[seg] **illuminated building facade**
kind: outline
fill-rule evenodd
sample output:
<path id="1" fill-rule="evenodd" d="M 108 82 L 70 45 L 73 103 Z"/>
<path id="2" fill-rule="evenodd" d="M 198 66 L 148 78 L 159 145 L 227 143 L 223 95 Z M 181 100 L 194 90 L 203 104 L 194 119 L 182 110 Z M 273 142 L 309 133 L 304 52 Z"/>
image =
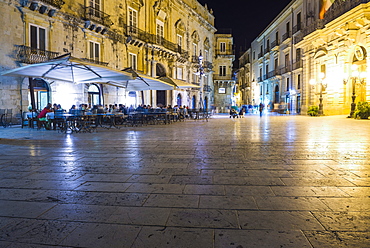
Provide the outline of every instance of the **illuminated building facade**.
<path id="1" fill-rule="evenodd" d="M 233 73 L 233 62 L 235 59 L 235 53 L 233 43 L 233 38 L 231 34 L 224 32 L 224 34 L 215 33 L 215 54 L 213 79 L 214 85 L 214 102 L 218 112 L 228 112 L 229 107 L 236 105 L 237 103 L 236 97 L 237 93 L 237 87 L 236 80 Z"/>
<path id="2" fill-rule="evenodd" d="M 144 75 L 154 80 L 160 78 L 177 86 L 172 90 L 159 90 L 129 91 L 124 88 L 96 83 L 76 84 L 42 78 L 32 82 L 36 108 L 41 110 L 48 102 L 61 104 L 66 110 L 73 104 L 114 104 L 137 105 L 142 104 L 155 106 L 164 105 L 185 105 L 191 107 L 198 107 L 202 98 L 207 105 L 211 104 L 211 92 L 207 90 L 207 86 L 212 84 L 212 77 L 206 73 L 200 80 L 195 70 L 199 55 L 207 56 L 208 66 L 212 66 L 214 34 L 216 30 L 214 26 L 214 17 L 212 12 L 195 0 L 174 1 L 170 0 L 124 0 L 120 1 L 106 0 L 76 0 L 6 1 L 0 0 L 2 25 L 1 29 L 0 72 L 21 66 L 43 62 L 70 52 L 72 56 L 101 66 L 118 70 L 130 68 L 140 75 Z M 26 111 L 31 104 L 30 85 L 28 78 L 0 76 L 0 108 L 13 108 L 13 112 Z"/>
<path id="3" fill-rule="evenodd" d="M 273 20 L 251 44 L 250 57 L 251 72 L 250 76 L 251 84 L 251 97 L 253 102 L 258 103 L 262 102 L 272 111 L 278 110 L 284 113 L 297 113 L 306 114 L 309 106 L 318 106 L 320 114 L 326 115 L 347 114 L 351 116 L 357 103 L 370 101 L 370 87 L 367 81 L 368 76 L 367 61 L 369 61 L 368 52 L 370 44 L 367 37 L 370 22 L 368 12 L 370 4 L 367 0 L 336 1 L 308 0 L 294 0 Z M 249 64 L 240 62 L 239 79 L 246 76 L 244 67 Z M 245 61 L 245 54 L 239 60 Z"/>

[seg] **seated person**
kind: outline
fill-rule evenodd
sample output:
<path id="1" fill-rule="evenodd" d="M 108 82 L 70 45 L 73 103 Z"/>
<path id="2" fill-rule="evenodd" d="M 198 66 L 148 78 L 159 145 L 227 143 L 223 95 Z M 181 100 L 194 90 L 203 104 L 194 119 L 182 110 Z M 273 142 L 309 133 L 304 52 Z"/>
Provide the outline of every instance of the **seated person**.
<path id="1" fill-rule="evenodd" d="M 50 112 L 52 112 L 52 104 L 50 103 L 48 103 L 46 107 L 39 113 L 37 117 L 39 121 L 38 124 L 38 128 L 41 128 L 42 123 L 46 124 L 45 125 L 45 129 L 50 129 L 50 124 L 46 117 L 46 114 Z"/>

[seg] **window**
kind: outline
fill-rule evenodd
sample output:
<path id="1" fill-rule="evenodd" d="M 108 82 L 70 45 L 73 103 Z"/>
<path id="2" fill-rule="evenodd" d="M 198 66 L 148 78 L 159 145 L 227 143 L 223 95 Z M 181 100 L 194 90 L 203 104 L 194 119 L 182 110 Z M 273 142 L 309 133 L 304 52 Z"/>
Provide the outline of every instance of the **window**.
<path id="1" fill-rule="evenodd" d="M 181 35 L 177 34 L 177 43 L 179 47 L 182 47 L 183 41 L 183 37 Z"/>
<path id="2" fill-rule="evenodd" d="M 296 22 L 297 20 L 297 31 L 301 30 L 301 13 L 300 11 L 297 15 Z"/>
<path id="3" fill-rule="evenodd" d="M 219 76 L 226 76 L 226 66 L 219 66 Z"/>
<path id="4" fill-rule="evenodd" d="M 135 10 L 131 8 L 129 8 L 129 13 L 128 18 L 129 18 L 128 22 L 129 26 L 133 28 L 133 30 L 131 30 L 131 32 L 136 31 L 137 25 L 137 18 L 138 20 L 137 15 L 138 15 L 136 10 Z"/>
<path id="5" fill-rule="evenodd" d="M 209 51 L 208 50 L 204 50 L 204 61 L 210 61 L 208 59 L 209 55 Z"/>
<path id="6" fill-rule="evenodd" d="M 300 89 L 301 87 L 301 76 L 299 73 L 297 76 L 297 89 Z"/>
<path id="7" fill-rule="evenodd" d="M 253 51 L 253 60 L 255 60 L 255 51 Z"/>
<path id="8" fill-rule="evenodd" d="M 275 58 L 274 63 L 274 69 L 277 70 L 278 68 L 278 58 Z"/>
<path id="9" fill-rule="evenodd" d="M 301 59 L 301 49 L 299 48 L 297 49 L 296 50 L 296 62 L 299 62 Z"/>
<path id="10" fill-rule="evenodd" d="M 32 25 L 30 25 L 30 46 L 33 48 L 42 50 L 46 50 L 46 30 L 43 28 L 38 26 Z"/>
<path id="11" fill-rule="evenodd" d="M 91 60 L 100 61 L 100 44 L 92 41 L 90 41 L 89 44 L 89 55 Z"/>
<path id="12" fill-rule="evenodd" d="M 197 51 L 197 44 L 193 43 L 193 52 L 194 56 L 198 56 Z"/>
<path id="13" fill-rule="evenodd" d="M 226 43 L 224 42 L 220 42 L 220 52 L 226 52 Z"/>
<path id="14" fill-rule="evenodd" d="M 183 68 L 179 67 L 177 69 L 177 79 L 181 79 L 182 81 L 183 77 Z"/>
<path id="15" fill-rule="evenodd" d="M 288 77 L 286 80 L 286 91 L 289 91 L 290 87 L 290 80 Z"/>
<path id="16" fill-rule="evenodd" d="M 100 18 L 101 16 L 100 17 L 101 1 L 99 0 L 90 0 L 90 4 L 91 10 L 90 8 L 91 13 L 93 16 L 98 17 Z"/>
<path id="17" fill-rule="evenodd" d="M 289 65 L 289 54 L 286 54 L 285 57 L 285 67 L 288 67 Z"/>
<path id="18" fill-rule="evenodd" d="M 157 42 L 161 42 L 164 37 L 164 23 L 162 21 L 158 20 L 157 19 L 156 30 L 157 38 Z"/>
<path id="19" fill-rule="evenodd" d="M 287 22 L 286 25 L 286 32 L 288 36 L 289 37 L 290 37 L 289 33 L 290 35 L 290 22 Z"/>
<path id="20" fill-rule="evenodd" d="M 129 64 L 130 62 L 129 66 L 133 69 L 136 70 L 137 68 L 137 55 L 135 54 L 130 53 L 129 56 Z"/>

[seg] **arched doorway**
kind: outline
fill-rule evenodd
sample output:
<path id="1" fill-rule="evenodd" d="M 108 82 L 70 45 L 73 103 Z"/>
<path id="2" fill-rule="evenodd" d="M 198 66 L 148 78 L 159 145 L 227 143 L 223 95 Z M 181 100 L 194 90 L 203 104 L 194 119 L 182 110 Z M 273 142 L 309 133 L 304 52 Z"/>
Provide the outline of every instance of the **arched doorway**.
<path id="1" fill-rule="evenodd" d="M 279 91 L 279 87 L 277 84 L 274 89 L 274 103 L 279 103 L 280 101 Z"/>
<path id="2" fill-rule="evenodd" d="M 178 94 L 177 97 L 177 101 L 176 102 L 179 107 L 182 106 L 182 98 L 181 94 Z"/>
<path id="3" fill-rule="evenodd" d="M 193 96 L 192 99 L 192 109 L 196 109 L 196 96 Z"/>
<path id="4" fill-rule="evenodd" d="M 156 105 L 159 106 L 167 106 L 167 95 L 166 90 L 157 90 L 156 93 Z M 164 77 L 166 76 L 166 72 L 165 68 L 162 64 L 158 63 L 156 65 L 156 76 L 159 77 Z"/>
<path id="5" fill-rule="evenodd" d="M 103 104 L 102 103 L 101 100 L 101 96 L 99 87 L 97 85 L 93 84 L 91 84 L 88 89 L 88 102 L 90 106 L 99 105 Z"/>
<path id="6" fill-rule="evenodd" d="M 44 80 L 40 78 L 36 78 L 29 81 L 29 92 L 28 96 L 30 104 L 30 105 L 39 110 L 42 110 L 50 101 L 51 103 L 50 91 L 50 87 L 48 83 Z M 32 96 L 33 93 L 33 98 Z"/>

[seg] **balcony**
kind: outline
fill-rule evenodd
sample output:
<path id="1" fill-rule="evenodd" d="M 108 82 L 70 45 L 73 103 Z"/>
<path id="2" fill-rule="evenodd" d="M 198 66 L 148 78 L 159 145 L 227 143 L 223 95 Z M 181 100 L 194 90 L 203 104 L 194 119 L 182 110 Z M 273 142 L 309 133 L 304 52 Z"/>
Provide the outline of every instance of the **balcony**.
<path id="1" fill-rule="evenodd" d="M 322 29 L 324 28 L 326 24 L 330 22 L 351 10 L 361 4 L 364 4 L 370 2 L 370 0 L 353 0 L 349 1 L 335 1 L 328 10 L 325 14 L 324 19 L 319 19 L 307 26 L 303 28 L 302 27 L 301 33 L 297 36 L 295 38 L 294 42 L 295 44 L 303 40 L 304 37 L 317 30 Z"/>
<path id="2" fill-rule="evenodd" d="M 263 57 L 263 53 L 261 51 L 258 55 L 258 59 L 259 58 Z"/>
<path id="3" fill-rule="evenodd" d="M 280 73 L 283 74 L 291 71 L 291 67 L 289 63 L 288 65 L 287 65 L 284 67 L 280 69 Z"/>
<path id="4" fill-rule="evenodd" d="M 85 7 L 85 20 L 93 21 L 93 22 L 109 27 L 113 24 L 111 20 L 110 19 L 110 15 L 107 14 L 101 11 L 90 6 L 86 6 L 88 7 Z"/>
<path id="5" fill-rule="evenodd" d="M 302 25 L 301 24 L 301 23 L 298 24 L 293 27 L 293 34 L 294 34 L 301 30 Z"/>
<path id="6" fill-rule="evenodd" d="M 59 56 L 59 52 L 54 52 L 33 48 L 22 45 L 15 45 L 16 49 L 16 61 L 22 63 L 32 64 L 44 62 Z"/>
<path id="7" fill-rule="evenodd" d="M 300 60 L 294 63 L 293 64 L 293 70 L 295 70 L 303 67 L 303 62 L 304 61 Z"/>
<path id="8" fill-rule="evenodd" d="M 277 69 L 274 70 L 269 72 L 268 72 L 267 76 L 269 77 L 267 78 L 271 78 L 277 75 L 280 75 L 280 71 Z"/>
<path id="9" fill-rule="evenodd" d="M 271 48 L 273 48 L 277 46 L 279 46 L 279 40 L 276 40 L 271 43 Z"/>
<path id="10" fill-rule="evenodd" d="M 282 40 L 284 41 L 288 39 L 289 37 L 290 39 L 290 33 L 288 32 L 284 34 L 283 33 Z"/>
<path id="11" fill-rule="evenodd" d="M 235 50 L 230 48 L 231 49 L 216 49 L 216 56 L 234 56 L 235 54 Z"/>
<path id="12" fill-rule="evenodd" d="M 138 28 L 133 26 L 125 25 L 125 33 L 128 38 L 128 42 L 134 43 L 138 40 L 143 42 L 144 43 L 150 43 L 159 45 L 174 52 L 179 53 L 182 58 L 186 59 L 190 58 L 188 52 L 183 49 L 182 47 L 175 43 L 173 43 L 165 39 L 164 37 L 156 35 L 151 34 Z"/>
<path id="13" fill-rule="evenodd" d="M 221 80 L 228 81 L 235 80 L 234 75 L 232 74 L 221 75 L 219 74 L 213 74 L 213 79 L 216 80 Z"/>

